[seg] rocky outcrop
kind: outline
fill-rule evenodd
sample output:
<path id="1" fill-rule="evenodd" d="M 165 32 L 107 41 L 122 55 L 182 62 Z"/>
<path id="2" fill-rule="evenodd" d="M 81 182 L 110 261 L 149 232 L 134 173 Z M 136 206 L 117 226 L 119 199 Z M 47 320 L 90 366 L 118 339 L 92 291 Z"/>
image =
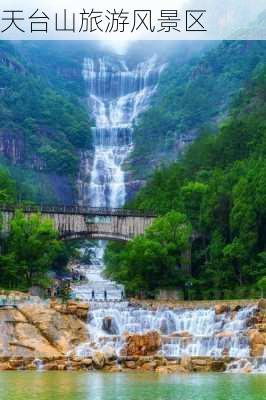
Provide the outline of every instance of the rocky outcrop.
<path id="1" fill-rule="evenodd" d="M 65 304 L 59 303 L 55 300 L 54 300 L 50 302 L 50 307 L 55 310 L 61 313 L 61 314 L 70 315 L 76 316 L 76 317 L 85 321 L 87 320 L 89 308 L 89 304 L 87 303 L 83 303 L 71 300 L 69 301 Z"/>
<path id="2" fill-rule="evenodd" d="M 72 350 L 78 344 L 87 340 L 88 336 L 86 326 L 77 316 L 69 313 L 68 314 L 64 314 L 52 308 L 47 307 L 46 305 L 24 304 L 18 308 L 28 321 L 38 329 L 42 336 L 48 340 L 57 350 L 64 354 Z"/>
<path id="3" fill-rule="evenodd" d="M 250 355 L 253 357 L 260 357 L 264 355 L 264 349 L 266 345 L 266 332 L 260 332 L 259 330 L 255 329 L 251 329 L 248 334 L 249 334 L 250 344 L 251 352 L 250 350 Z"/>
<path id="4" fill-rule="evenodd" d="M 120 354 L 131 356 L 129 355 L 149 355 L 153 354 L 158 351 L 161 345 L 161 337 L 157 331 L 152 331 L 144 334 L 130 334 L 126 335 L 125 340 L 126 344 Z"/>
<path id="5" fill-rule="evenodd" d="M 0 340 L 0 356 L 29 357 L 39 358 L 48 357 L 58 357 L 67 353 L 75 348 L 79 344 L 89 339 L 88 338 L 86 324 L 75 315 L 67 314 L 63 314 L 45 304 L 34 304 L 20 303 L 16 308 L 4 307 L 0 308 L 0 327 L 1 331 Z"/>
<path id="6" fill-rule="evenodd" d="M 264 312 L 266 312 L 266 299 L 261 299 L 258 304 L 258 307 L 259 311 Z"/>
<path id="7" fill-rule="evenodd" d="M 1 328 L 0 343 L 0 356 L 31 357 L 51 357 L 53 356 L 58 357 L 60 353 L 44 336 L 40 334 L 38 327 L 28 322 L 27 318 L 16 309 L 9 310 L 1 309 L 0 312 L 0 324 Z"/>
<path id="8" fill-rule="evenodd" d="M 93 353 L 92 360 L 93 366 L 97 369 L 102 369 L 104 367 L 105 363 L 105 358 L 104 353 L 100 351 L 97 351 Z"/>

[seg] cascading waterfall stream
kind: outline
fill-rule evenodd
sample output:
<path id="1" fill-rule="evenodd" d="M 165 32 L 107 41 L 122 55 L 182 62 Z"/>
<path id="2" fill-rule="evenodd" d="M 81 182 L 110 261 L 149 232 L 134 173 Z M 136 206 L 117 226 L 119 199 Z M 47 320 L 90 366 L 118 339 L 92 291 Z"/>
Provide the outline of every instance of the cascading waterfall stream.
<path id="1" fill-rule="evenodd" d="M 90 265 L 82 265 L 77 268 L 86 276 L 86 282 L 73 288 L 77 297 L 90 302 L 94 291 L 96 301 L 91 302 L 88 323 L 90 342 L 81 345 L 75 350 L 78 356 L 89 356 L 94 349 L 103 349 L 107 346 L 114 348 L 118 354 L 123 345 L 123 333 L 143 333 L 152 330 L 158 330 L 162 337 L 161 354 L 170 357 L 195 356 L 210 356 L 215 357 L 228 356 L 248 359 L 250 353 L 249 340 L 247 335 L 248 321 L 255 311 L 255 306 L 247 306 L 234 313 L 225 313 L 217 316 L 214 309 L 179 309 L 173 310 L 167 309 L 149 310 L 131 306 L 125 301 L 121 301 L 122 286 L 108 280 L 102 276 L 105 243 L 101 240 L 93 250 L 94 254 Z M 95 119 L 95 126 L 92 130 L 94 151 L 93 160 L 89 151 L 82 154 L 79 183 L 78 181 L 80 204 L 101 207 L 117 208 L 123 206 L 126 200 L 126 178 L 123 166 L 132 148 L 132 129 L 135 118 L 148 106 L 151 96 L 155 92 L 162 67 L 155 56 L 130 69 L 121 58 L 104 57 L 96 59 L 89 58 L 84 61 L 83 74 L 88 90 L 88 105 Z M 264 362 L 258 362 L 258 368 L 264 369 Z M 108 296 L 108 302 L 104 301 L 104 290 Z M 232 370 L 237 369 L 236 365 L 232 364 Z M 108 318 L 108 327 L 104 324 Z"/>
<path id="2" fill-rule="evenodd" d="M 150 98 L 156 89 L 158 78 L 163 66 L 158 63 L 157 57 L 154 56 L 130 69 L 124 60 L 117 57 L 103 57 L 95 59 L 85 59 L 83 69 L 83 75 L 88 91 L 88 105 L 95 119 L 95 126 L 92 130 L 94 153 L 92 161 L 90 152 L 86 152 L 82 155 L 82 159 L 78 184 L 80 204 L 95 207 L 119 208 L 123 206 L 126 200 L 126 191 L 125 174 L 123 166 L 132 148 L 132 126 L 139 113 L 144 111 L 148 105 Z M 90 266 L 80 266 L 79 271 L 86 276 L 88 282 L 75 288 L 76 297 L 91 301 L 93 291 L 96 300 L 104 299 L 104 292 L 110 301 L 121 299 L 123 287 L 102 277 L 103 259 L 105 243 L 101 240 L 94 249 L 94 256 Z"/>

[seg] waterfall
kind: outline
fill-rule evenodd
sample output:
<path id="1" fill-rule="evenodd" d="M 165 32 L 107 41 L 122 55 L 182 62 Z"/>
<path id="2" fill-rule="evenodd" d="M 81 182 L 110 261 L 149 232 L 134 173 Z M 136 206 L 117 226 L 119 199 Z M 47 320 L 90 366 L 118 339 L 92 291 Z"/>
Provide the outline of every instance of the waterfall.
<path id="1" fill-rule="evenodd" d="M 126 200 L 126 189 L 124 164 L 129 155 L 133 145 L 132 136 L 134 122 L 140 113 L 146 109 L 153 93 L 155 92 L 159 76 L 163 66 L 158 63 L 157 57 L 154 56 L 130 68 L 123 59 L 115 57 L 88 58 L 84 60 L 83 71 L 83 77 L 87 85 L 88 97 L 88 108 L 93 115 L 96 124 L 92 129 L 94 155 L 92 159 L 90 152 L 83 152 L 78 183 L 80 205 L 89 205 L 93 207 L 99 207 L 118 208 L 123 206 Z M 94 249 L 94 257 L 90 266 L 80 266 L 79 269 L 89 282 L 76 288 L 75 292 L 78 297 L 87 300 L 91 299 L 93 290 L 96 299 L 103 299 L 105 291 L 109 300 L 120 299 L 123 291 L 122 286 L 103 278 L 101 274 L 103 267 L 103 258 L 105 243 L 101 240 Z"/>
<path id="2" fill-rule="evenodd" d="M 256 310 L 256 306 L 246 306 L 235 312 L 226 312 L 218 316 L 213 308 L 188 309 L 184 308 L 170 309 L 166 307 L 153 310 L 131 305 L 125 301 L 121 301 L 122 286 L 105 278 L 102 274 L 105 243 L 101 241 L 94 247 L 90 265 L 81 265 L 77 268 L 86 278 L 85 282 L 73 287 L 76 297 L 90 302 L 90 310 L 88 318 L 88 326 L 90 341 L 79 346 L 75 353 L 80 356 L 88 356 L 96 349 L 111 347 L 119 354 L 124 345 L 124 333 L 145 333 L 154 329 L 161 334 L 162 342 L 160 353 L 165 356 L 177 358 L 185 356 L 235 357 L 244 360 L 230 366 L 229 370 L 234 370 L 249 364 L 250 346 L 248 335 L 248 322 Z M 126 200 L 126 175 L 124 169 L 125 162 L 129 155 L 133 145 L 133 124 L 140 113 L 148 107 L 150 99 L 156 90 L 158 80 L 162 67 L 155 56 L 130 68 L 123 59 L 110 57 L 89 58 L 84 61 L 83 76 L 87 86 L 88 96 L 88 108 L 94 117 L 95 125 L 92 129 L 93 141 L 93 157 L 88 150 L 82 156 L 78 186 L 80 205 L 115 208 L 123 206 Z M 264 370 L 265 361 L 257 361 L 256 370 Z M 95 299 L 100 301 L 92 301 L 92 291 Z"/>
<path id="3" fill-rule="evenodd" d="M 107 207 L 114 208 L 123 206 L 126 199 L 125 176 L 123 165 L 132 148 L 132 129 L 133 123 L 139 114 L 145 110 L 149 103 L 150 98 L 156 89 L 158 78 L 162 68 L 158 63 L 155 56 L 139 64 L 134 68 L 130 70 L 125 61 L 105 57 L 97 59 L 85 59 L 83 69 L 83 76 L 86 82 L 88 90 L 88 104 L 95 120 L 95 126 L 92 130 L 94 153 L 93 162 L 89 179 L 79 179 L 79 193 L 80 203 L 85 205 L 89 204 L 96 207 Z M 88 177 L 88 160 L 85 154 L 81 168 L 81 177 Z"/>

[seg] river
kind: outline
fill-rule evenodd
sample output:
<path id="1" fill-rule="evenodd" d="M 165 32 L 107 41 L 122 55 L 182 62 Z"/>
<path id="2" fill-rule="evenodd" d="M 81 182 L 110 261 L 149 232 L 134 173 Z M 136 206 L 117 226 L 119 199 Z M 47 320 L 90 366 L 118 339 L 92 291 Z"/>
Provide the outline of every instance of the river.
<path id="1" fill-rule="evenodd" d="M 256 374 L 252 375 L 232 374 L 206 374 L 184 375 L 161 375 L 146 373 L 119 373 L 115 374 L 101 373 L 55 372 L 1 372 L 0 377 L 0 400 L 85 400 L 210 400 L 264 400 L 266 392 L 266 382 L 265 375 Z"/>

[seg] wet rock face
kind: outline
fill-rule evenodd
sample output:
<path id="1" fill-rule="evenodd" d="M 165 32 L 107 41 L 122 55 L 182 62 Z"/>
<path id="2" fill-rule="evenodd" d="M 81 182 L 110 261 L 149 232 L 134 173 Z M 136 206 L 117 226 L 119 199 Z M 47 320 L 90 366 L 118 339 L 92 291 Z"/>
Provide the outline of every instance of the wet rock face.
<path id="1" fill-rule="evenodd" d="M 250 355 L 253 357 L 262 357 L 264 354 L 264 349 L 266 345 L 266 332 L 260 332 L 260 330 L 255 329 L 251 329 L 249 332 L 250 346 L 251 350 Z"/>
<path id="2" fill-rule="evenodd" d="M 21 303 L 17 309 L 3 308 L 0 309 L 0 327 L 1 331 L 0 338 L 0 357 L 4 356 L 9 357 L 21 357 L 25 358 L 30 357 L 36 358 L 51 357 L 59 357 L 73 350 L 80 343 L 88 340 L 87 328 L 85 323 L 80 320 L 76 315 L 60 313 L 44 304 L 25 304 Z"/>
<path id="3" fill-rule="evenodd" d="M 28 321 L 26 317 L 16 309 L 0 309 L 0 325 L 1 329 L 0 342 L 0 356 L 23 357 L 49 357 L 53 356 L 57 357 L 60 355 L 60 351 L 51 344 L 47 339 L 47 338 L 40 334 L 38 327 Z"/>
<path id="4" fill-rule="evenodd" d="M 117 325 L 115 320 L 111 317 L 107 316 L 108 317 L 104 317 L 102 323 L 102 329 L 109 334 L 114 335 L 120 334 L 119 333 L 119 329 Z"/>
<path id="5" fill-rule="evenodd" d="M 161 346 L 161 337 L 157 331 L 152 331 L 144 334 L 131 334 L 127 335 L 125 339 L 126 343 L 122 351 L 122 355 L 148 355 L 153 354 L 159 350 Z"/>
<path id="6" fill-rule="evenodd" d="M 65 354 L 73 349 L 78 344 L 87 340 L 88 336 L 86 326 L 76 315 L 68 314 L 64 314 L 52 308 L 49 308 L 45 305 L 25 304 L 18 307 L 25 318 L 29 321 L 35 326 L 36 326 L 42 335 L 44 337 L 60 352 Z"/>
<path id="7" fill-rule="evenodd" d="M 84 321 L 87 321 L 89 309 L 89 307 L 88 303 L 83 303 L 71 300 L 64 304 L 59 303 L 55 300 L 50 302 L 50 307 L 53 309 L 57 311 L 62 314 L 71 315 L 75 316 L 80 319 Z"/>
<path id="8" fill-rule="evenodd" d="M 217 304 L 215 307 L 215 311 L 216 315 L 218 315 L 228 312 L 230 312 L 230 306 L 226 304 Z"/>

